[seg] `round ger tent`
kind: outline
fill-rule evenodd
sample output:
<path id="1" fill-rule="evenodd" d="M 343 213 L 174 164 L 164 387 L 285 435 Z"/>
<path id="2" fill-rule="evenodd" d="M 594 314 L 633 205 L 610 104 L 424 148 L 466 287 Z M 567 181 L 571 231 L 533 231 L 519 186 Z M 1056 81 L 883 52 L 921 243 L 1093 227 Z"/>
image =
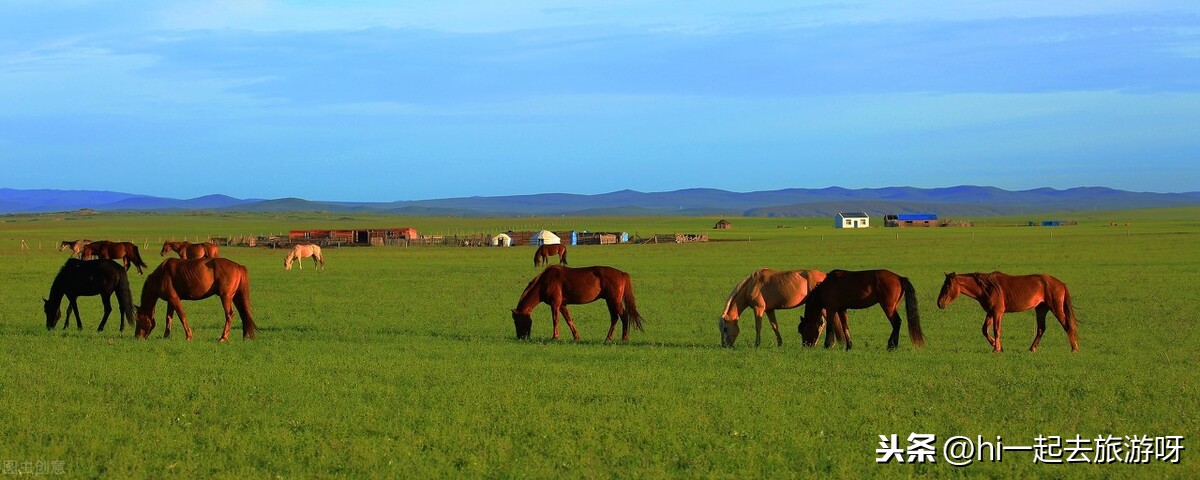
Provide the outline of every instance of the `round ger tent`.
<path id="1" fill-rule="evenodd" d="M 547 230 L 540 230 L 531 237 L 531 245 L 537 246 L 544 245 L 561 244 L 561 238 L 554 234 L 554 233 Z"/>
<path id="2" fill-rule="evenodd" d="M 502 246 L 507 247 L 512 245 L 512 239 L 508 234 L 501 233 L 491 238 L 490 243 L 491 246 Z"/>

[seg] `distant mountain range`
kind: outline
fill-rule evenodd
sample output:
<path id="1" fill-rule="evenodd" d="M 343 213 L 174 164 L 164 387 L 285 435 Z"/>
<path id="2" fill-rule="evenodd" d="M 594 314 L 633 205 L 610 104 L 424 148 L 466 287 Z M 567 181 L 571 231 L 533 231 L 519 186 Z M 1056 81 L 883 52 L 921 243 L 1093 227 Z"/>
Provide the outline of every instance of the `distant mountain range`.
<path id="1" fill-rule="evenodd" d="M 816 189 L 789 189 L 740 193 L 716 189 L 689 189 L 666 192 L 640 192 L 628 190 L 592 195 L 558 193 L 369 203 L 357 202 L 313 201 L 296 198 L 268 199 L 239 199 L 223 195 L 211 195 L 190 199 L 175 199 L 116 192 L 75 190 L 17 190 L 0 188 L 0 213 L 39 213 L 72 211 L 86 209 L 101 211 L 231 211 L 264 212 L 315 211 L 334 213 L 378 213 L 435 216 L 610 216 L 647 215 L 807 217 L 833 216 L 838 212 L 861 211 L 874 215 L 897 213 L 931 212 L 946 217 L 982 216 L 1025 213 L 1119 210 L 1200 205 L 1200 192 L 1172 193 L 1132 192 L 1101 187 L 1085 187 L 1060 190 L 1049 188 L 1013 191 L 978 185 L 930 189 L 906 187 L 855 189 L 835 187 Z"/>

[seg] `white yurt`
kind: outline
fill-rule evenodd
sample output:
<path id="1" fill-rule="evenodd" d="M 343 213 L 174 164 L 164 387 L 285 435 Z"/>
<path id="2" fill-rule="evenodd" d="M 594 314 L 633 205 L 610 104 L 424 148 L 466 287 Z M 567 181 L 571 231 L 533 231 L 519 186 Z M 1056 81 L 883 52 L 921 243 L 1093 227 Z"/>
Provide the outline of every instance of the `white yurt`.
<path id="1" fill-rule="evenodd" d="M 496 235 L 490 239 L 490 246 L 499 246 L 508 247 L 512 245 L 512 238 L 506 234 L 503 233 Z"/>
<path id="2" fill-rule="evenodd" d="M 535 233 L 531 238 L 530 244 L 536 246 L 544 245 L 561 244 L 561 238 L 547 230 L 542 230 Z"/>

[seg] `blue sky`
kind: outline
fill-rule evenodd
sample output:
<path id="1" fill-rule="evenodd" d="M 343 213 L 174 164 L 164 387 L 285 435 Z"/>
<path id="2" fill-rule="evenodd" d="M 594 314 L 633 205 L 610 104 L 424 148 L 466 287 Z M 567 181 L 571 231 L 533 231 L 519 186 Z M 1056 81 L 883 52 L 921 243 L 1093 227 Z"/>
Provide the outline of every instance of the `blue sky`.
<path id="1" fill-rule="evenodd" d="M 0 0 L 0 161 L 5 167 L 0 187 L 110 190 L 182 198 L 218 193 L 244 198 L 299 197 L 316 200 L 381 201 L 559 192 L 663 191 L 702 186 L 742 192 L 786 188 L 985 185 L 1011 189 L 1105 186 L 1136 191 L 1200 191 L 1200 3 L 1189 1 L 988 1 L 668 2 L 608 0 L 556 2 L 431 1 L 365 2 L 208 1 L 204 2 Z"/>

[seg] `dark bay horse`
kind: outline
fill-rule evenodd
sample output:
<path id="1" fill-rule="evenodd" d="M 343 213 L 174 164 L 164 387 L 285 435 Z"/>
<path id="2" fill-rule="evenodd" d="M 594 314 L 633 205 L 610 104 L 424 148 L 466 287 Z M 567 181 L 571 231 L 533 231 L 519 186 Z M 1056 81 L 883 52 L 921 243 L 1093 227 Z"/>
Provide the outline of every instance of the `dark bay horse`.
<path id="1" fill-rule="evenodd" d="M 177 242 L 173 241 L 164 242 L 160 255 L 163 256 L 172 250 L 177 253 L 181 259 L 217 258 L 219 250 L 218 245 L 208 242 L 195 244 L 184 241 Z"/>
<path id="2" fill-rule="evenodd" d="M 516 309 L 511 310 L 518 340 L 530 338 L 532 321 L 531 312 L 541 302 L 550 306 L 553 320 L 553 338 L 559 338 L 559 313 L 561 312 L 572 332 L 575 341 L 581 339 L 567 308 L 567 304 L 586 304 L 602 298 L 606 302 L 612 321 L 605 342 L 611 342 L 618 318 L 622 321 L 622 341 L 627 341 L 630 321 L 642 331 L 642 319 L 637 310 L 630 275 L 613 267 L 599 266 L 572 268 L 552 264 L 531 281 L 522 293 Z"/>
<path id="3" fill-rule="evenodd" d="M 116 293 L 121 319 L 120 331 L 124 331 L 125 323 L 134 324 L 134 307 L 126 270 L 112 260 L 81 260 L 70 257 L 60 270 L 53 281 L 48 299 L 43 299 L 43 307 L 46 317 L 47 330 L 53 329 L 61 317 L 61 302 L 64 295 L 69 301 L 64 329 L 69 328 L 70 313 L 74 312 L 78 328 L 83 329 L 76 300 L 80 296 L 101 296 L 104 308 L 104 314 L 97 331 L 103 331 L 112 309 L 110 299 L 112 294 Z"/>
<path id="4" fill-rule="evenodd" d="M 147 277 L 142 290 L 141 303 L 137 311 L 137 322 L 136 337 L 146 339 L 155 326 L 154 312 L 157 301 L 162 298 L 167 304 L 164 338 L 169 337 L 172 313 L 178 312 L 180 322 L 184 327 L 187 339 L 191 340 L 193 335 L 182 308 L 182 300 L 199 300 L 215 295 L 221 298 L 226 321 L 220 341 L 225 342 L 228 338 L 235 306 L 241 319 L 244 339 L 255 338 L 256 327 L 251 315 L 249 276 L 245 267 L 225 258 L 211 258 L 187 260 L 168 258 Z"/>
<path id="5" fill-rule="evenodd" d="M 548 265 L 549 257 L 555 255 L 559 256 L 559 264 L 563 265 L 567 265 L 567 253 L 565 245 L 559 244 L 544 244 L 539 246 L 534 255 L 533 261 L 535 267 L 543 265 Z"/>
<path id="6" fill-rule="evenodd" d="M 920 325 L 916 294 L 912 284 L 908 279 L 886 270 L 853 271 L 835 270 L 828 273 L 825 280 L 810 292 L 806 301 L 805 313 L 798 328 L 805 346 L 815 346 L 824 319 L 829 318 L 831 327 L 826 336 L 825 347 L 832 347 L 835 338 L 844 339 L 848 351 L 852 346 L 847 314 L 847 309 L 864 309 L 879 303 L 892 326 L 892 332 L 888 341 L 888 350 L 895 350 L 898 345 L 901 320 L 898 310 L 900 299 L 904 297 L 910 337 L 915 347 L 923 347 L 924 340 Z"/>
<path id="7" fill-rule="evenodd" d="M 72 251 L 72 256 L 80 258 L 81 251 L 83 246 L 92 242 L 87 239 L 80 239 L 78 240 L 66 240 L 60 241 L 59 251 L 63 251 L 69 249 Z"/>
<path id="8" fill-rule="evenodd" d="M 795 308 L 803 304 L 807 296 L 814 287 L 825 279 L 825 274 L 818 270 L 804 270 L 778 271 L 767 268 L 763 268 L 754 272 L 737 285 L 730 294 L 718 323 L 721 336 L 721 346 L 733 346 L 740 331 L 738 323 L 741 312 L 747 308 L 752 308 L 755 316 L 756 346 L 760 346 L 762 319 L 765 312 L 777 338 L 777 345 L 782 347 L 782 340 L 774 310 Z"/>
<path id="9" fill-rule="evenodd" d="M 93 242 L 83 246 L 80 253 L 82 259 L 94 256 L 101 259 L 116 260 L 122 260 L 127 271 L 130 267 L 131 263 L 138 269 L 139 274 L 143 274 L 143 267 L 147 267 L 141 257 L 137 246 L 130 242 L 111 242 L 103 240 Z"/>
<path id="10" fill-rule="evenodd" d="M 1031 353 L 1036 351 L 1046 327 L 1045 322 L 1047 312 L 1052 312 L 1067 334 L 1072 351 L 1078 351 L 1076 317 L 1066 285 L 1055 277 L 1044 274 L 1013 276 L 999 272 L 985 273 L 976 272 L 964 274 L 948 273 L 938 297 L 938 308 L 943 309 L 949 306 L 960 293 L 978 301 L 986 314 L 982 329 L 983 334 L 995 352 L 1003 351 L 1000 340 L 1002 319 L 1006 312 L 1020 312 L 1035 308 L 1037 322 L 1036 335 L 1030 348 Z M 989 333 L 990 325 L 994 334 Z"/>

